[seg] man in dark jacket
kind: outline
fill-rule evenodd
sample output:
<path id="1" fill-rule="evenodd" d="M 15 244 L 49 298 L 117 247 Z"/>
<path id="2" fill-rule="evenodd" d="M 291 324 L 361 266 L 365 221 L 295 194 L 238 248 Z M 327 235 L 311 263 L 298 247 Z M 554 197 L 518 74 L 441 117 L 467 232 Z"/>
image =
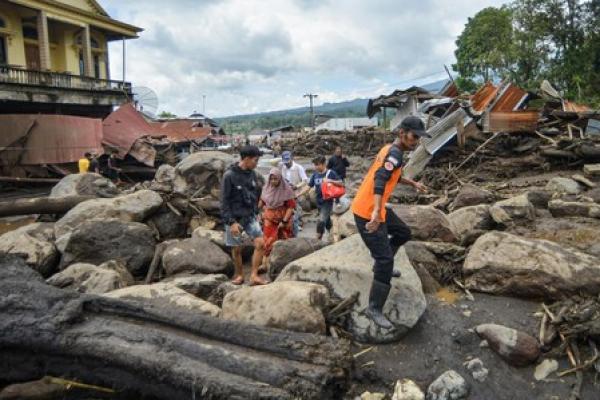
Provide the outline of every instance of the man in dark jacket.
<path id="1" fill-rule="evenodd" d="M 232 247 L 232 255 L 235 267 L 235 271 L 232 283 L 240 286 L 244 281 L 242 258 L 242 233 L 244 232 L 253 240 L 254 250 L 252 260 L 251 285 L 262 285 L 268 283 L 259 276 L 259 270 L 263 257 L 263 246 L 262 231 L 258 219 L 258 203 L 261 191 L 258 177 L 255 171 L 261 154 L 260 150 L 255 146 L 243 146 L 240 151 L 241 160 L 237 163 L 232 165 L 224 174 L 221 187 L 221 213 L 225 228 L 225 241 L 227 246 Z"/>
<path id="2" fill-rule="evenodd" d="M 346 168 L 350 166 L 348 159 L 343 155 L 342 148 L 339 146 L 335 148 L 334 155 L 329 158 L 327 165 L 327 169 L 333 170 L 343 181 L 346 177 Z"/>

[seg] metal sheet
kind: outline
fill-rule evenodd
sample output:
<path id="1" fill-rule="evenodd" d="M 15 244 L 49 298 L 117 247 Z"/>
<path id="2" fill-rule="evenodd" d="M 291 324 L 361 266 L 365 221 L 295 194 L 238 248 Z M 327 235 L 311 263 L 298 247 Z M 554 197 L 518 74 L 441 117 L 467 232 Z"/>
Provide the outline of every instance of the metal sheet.
<path id="1" fill-rule="evenodd" d="M 134 143 L 139 139 L 146 136 L 151 136 L 155 134 L 155 130 L 153 126 L 147 122 L 131 103 L 127 103 L 120 107 L 106 118 L 103 122 L 103 138 L 102 143 L 118 151 L 119 158 L 123 159 L 130 151 Z"/>
<path id="2" fill-rule="evenodd" d="M 486 82 L 471 98 L 471 106 L 475 112 L 480 113 L 484 111 L 488 106 L 495 98 L 498 92 L 499 88 L 490 82 Z"/>
<path id="3" fill-rule="evenodd" d="M 537 110 L 525 110 L 523 111 L 497 111 L 486 113 L 486 120 L 484 123 L 485 131 L 492 132 L 535 132 L 538 123 L 539 113 Z"/>
<path id="4" fill-rule="evenodd" d="M 202 141 L 212 133 L 214 128 L 210 127 L 198 126 L 202 123 L 197 120 L 191 119 L 177 119 L 175 120 L 171 120 L 159 122 L 153 122 L 152 125 L 155 131 L 155 135 L 163 135 L 173 142 Z"/>
<path id="5" fill-rule="evenodd" d="M 85 152 L 104 153 L 101 143 L 102 137 L 102 121 L 99 119 L 59 115 L 21 114 L 0 115 L 0 162 L 4 165 L 24 165 L 57 164 L 75 162 L 81 158 Z"/>

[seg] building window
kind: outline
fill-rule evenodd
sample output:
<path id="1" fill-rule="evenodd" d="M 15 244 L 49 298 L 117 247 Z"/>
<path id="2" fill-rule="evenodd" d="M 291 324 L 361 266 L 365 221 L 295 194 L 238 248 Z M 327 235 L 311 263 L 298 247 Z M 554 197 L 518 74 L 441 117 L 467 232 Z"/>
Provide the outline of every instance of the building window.
<path id="1" fill-rule="evenodd" d="M 5 37 L 0 35 L 0 65 L 5 65 L 8 63 L 7 54 L 7 50 Z"/>
<path id="2" fill-rule="evenodd" d="M 5 21 L 1 16 L 0 19 L 0 28 L 6 28 L 7 26 L 6 22 Z"/>
<path id="3" fill-rule="evenodd" d="M 38 40 L 38 32 L 36 27 L 29 25 L 23 25 L 23 34 L 24 38 L 35 40 Z"/>

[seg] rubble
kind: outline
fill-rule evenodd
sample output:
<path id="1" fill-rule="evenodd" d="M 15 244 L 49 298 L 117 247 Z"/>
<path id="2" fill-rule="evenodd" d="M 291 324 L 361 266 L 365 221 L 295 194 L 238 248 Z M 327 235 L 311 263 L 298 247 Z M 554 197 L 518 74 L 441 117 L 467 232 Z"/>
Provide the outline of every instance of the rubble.
<path id="1" fill-rule="evenodd" d="M 426 400 L 457 400 L 466 399 L 469 393 L 469 385 L 460 374 L 453 370 L 449 370 L 438 377 L 429 387 L 427 393 Z"/>
<path id="2" fill-rule="evenodd" d="M 536 361 L 540 354 L 539 342 L 531 336 L 518 330 L 495 324 L 483 324 L 476 327 L 475 330 L 479 336 L 489 344 L 490 348 L 496 352 L 504 359 L 511 364 L 517 366 L 523 366 L 528 365 Z"/>
<path id="3" fill-rule="evenodd" d="M 425 394 L 421 390 L 417 384 L 413 381 L 409 379 L 404 379 L 396 382 L 396 383 L 392 397 L 392 400 L 425 400 Z"/>
<path id="4" fill-rule="evenodd" d="M 118 265 L 120 266 L 112 270 L 110 262 L 96 266 L 92 264 L 84 263 L 74 263 L 62 271 L 51 276 L 46 282 L 53 286 L 64 289 L 70 289 L 82 293 L 90 293 L 99 294 L 108 292 L 134 284 L 134 279 L 124 265 L 117 262 L 111 265 Z"/>

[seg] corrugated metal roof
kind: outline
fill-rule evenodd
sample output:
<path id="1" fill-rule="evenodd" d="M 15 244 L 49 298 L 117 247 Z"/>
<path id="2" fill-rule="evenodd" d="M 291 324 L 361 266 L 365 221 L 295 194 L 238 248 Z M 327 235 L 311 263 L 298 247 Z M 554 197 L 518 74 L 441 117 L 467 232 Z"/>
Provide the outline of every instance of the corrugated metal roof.
<path id="1" fill-rule="evenodd" d="M 534 132 L 537 127 L 539 116 L 539 111 L 535 110 L 519 110 L 517 111 L 495 111 L 488 114 L 486 112 L 486 121 L 484 121 L 484 131 L 495 132 Z"/>
<path id="2" fill-rule="evenodd" d="M 523 103 L 528 97 L 528 93 L 522 89 L 512 84 L 508 84 L 507 86 L 503 88 L 497 100 L 494 104 L 491 110 L 492 112 L 501 111 L 501 112 L 516 111 Z"/>
<path id="3" fill-rule="evenodd" d="M 8 114 L 0 116 L 0 162 L 4 165 L 24 165 L 57 164 L 75 162 L 81 158 L 85 152 L 104 153 L 101 143 L 102 137 L 102 121 L 98 119 L 71 116 L 57 115 L 25 114 Z"/>
<path id="4" fill-rule="evenodd" d="M 103 144 L 117 150 L 120 158 L 124 158 L 127 153 L 129 153 L 134 143 L 140 138 L 147 136 L 151 136 L 156 134 L 155 128 L 144 119 L 130 102 L 121 106 L 107 117 L 103 122 Z"/>
<path id="5" fill-rule="evenodd" d="M 158 122 L 154 122 L 151 124 L 156 132 L 155 135 L 165 135 L 171 142 L 201 141 L 209 136 L 213 130 L 211 126 L 206 127 L 200 126 L 201 122 L 193 119 L 175 119 L 171 120 Z"/>
<path id="6" fill-rule="evenodd" d="M 563 107 L 564 111 L 569 112 L 582 112 L 589 111 L 592 109 L 587 106 L 579 104 L 565 100 L 563 103 Z"/>
<path id="7" fill-rule="evenodd" d="M 471 98 L 471 106 L 473 110 L 479 113 L 483 112 L 488 106 L 495 98 L 498 92 L 499 88 L 490 82 L 486 82 Z"/>

